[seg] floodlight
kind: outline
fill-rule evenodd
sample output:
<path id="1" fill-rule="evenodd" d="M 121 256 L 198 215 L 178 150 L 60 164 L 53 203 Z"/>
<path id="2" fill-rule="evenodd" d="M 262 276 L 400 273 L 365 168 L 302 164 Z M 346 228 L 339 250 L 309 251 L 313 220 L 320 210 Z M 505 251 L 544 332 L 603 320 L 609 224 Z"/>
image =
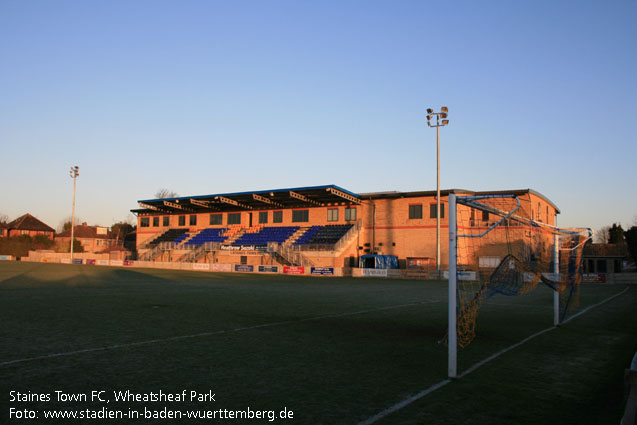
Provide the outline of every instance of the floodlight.
<path id="1" fill-rule="evenodd" d="M 430 108 L 428 108 L 427 111 L 428 114 L 432 114 L 433 112 L 434 111 Z"/>
<path id="2" fill-rule="evenodd" d="M 441 118 L 447 118 L 447 116 L 448 114 L 444 112 L 443 111 L 440 115 Z"/>
<path id="3" fill-rule="evenodd" d="M 449 120 L 443 120 L 442 123 L 443 126 L 448 124 L 449 122 Z"/>
<path id="4" fill-rule="evenodd" d="M 448 107 L 444 106 L 442 108 L 441 106 L 441 111 L 444 112 L 448 112 Z"/>

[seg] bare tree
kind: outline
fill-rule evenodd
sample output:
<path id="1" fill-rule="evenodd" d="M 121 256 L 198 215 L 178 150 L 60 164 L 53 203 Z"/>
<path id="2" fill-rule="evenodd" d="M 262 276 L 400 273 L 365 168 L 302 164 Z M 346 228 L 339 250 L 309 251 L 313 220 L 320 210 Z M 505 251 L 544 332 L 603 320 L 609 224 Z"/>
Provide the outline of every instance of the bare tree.
<path id="1" fill-rule="evenodd" d="M 9 222 L 9 217 L 5 214 L 0 213 L 0 224 L 5 224 Z M 636 217 L 637 219 L 637 216 Z"/>
<path id="2" fill-rule="evenodd" d="M 608 243 L 608 242 L 610 238 L 610 226 L 607 225 L 597 230 L 594 234 L 594 242 L 597 243 Z"/>
<path id="3" fill-rule="evenodd" d="M 169 198 L 175 198 L 179 196 L 178 193 L 175 192 L 165 188 L 161 188 L 155 193 L 155 197 L 160 199 Z"/>
<path id="4" fill-rule="evenodd" d="M 58 225 L 56 229 L 57 233 L 61 233 L 71 228 L 71 223 L 72 217 L 68 216 L 62 220 Z M 82 222 L 81 218 L 77 216 L 75 218 L 75 226 Z"/>

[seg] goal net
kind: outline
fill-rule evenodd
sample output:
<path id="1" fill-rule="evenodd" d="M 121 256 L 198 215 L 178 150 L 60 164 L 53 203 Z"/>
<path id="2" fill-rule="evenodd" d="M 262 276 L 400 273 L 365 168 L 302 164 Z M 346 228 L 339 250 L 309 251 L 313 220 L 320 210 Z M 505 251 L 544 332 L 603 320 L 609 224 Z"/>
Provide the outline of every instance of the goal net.
<path id="1" fill-rule="evenodd" d="M 499 194 L 479 196 L 450 196 L 450 268 L 450 325 L 451 330 L 452 273 L 454 278 L 456 309 L 455 307 L 457 345 L 464 348 L 475 338 L 478 313 L 482 303 L 491 296 L 498 294 L 514 296 L 528 293 L 539 285 L 546 285 L 555 291 L 554 306 L 554 324 L 563 321 L 578 302 L 578 295 L 582 277 L 581 271 L 583 246 L 592 236 L 590 229 L 559 228 L 549 223 L 554 220 L 533 201 L 530 195 Z"/>

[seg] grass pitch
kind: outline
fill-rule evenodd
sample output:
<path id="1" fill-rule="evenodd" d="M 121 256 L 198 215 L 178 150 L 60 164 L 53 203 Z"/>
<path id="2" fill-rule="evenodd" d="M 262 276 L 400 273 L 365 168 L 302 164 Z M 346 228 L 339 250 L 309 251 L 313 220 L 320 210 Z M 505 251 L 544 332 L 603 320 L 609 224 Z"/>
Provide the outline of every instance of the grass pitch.
<path id="1" fill-rule="evenodd" d="M 447 347 L 438 343 L 446 331 L 446 282 L 224 274 L 45 264 L 5 262 L 0 264 L 0 423 L 105 423 L 156 424 L 227 423 L 357 424 L 445 379 Z M 494 359 L 472 373 L 378 420 L 379 424 L 591 424 L 618 423 L 623 409 L 623 372 L 637 349 L 637 286 L 592 309 L 559 328 L 546 333 Z M 479 312 L 476 341 L 458 354 L 460 372 L 552 324 L 552 292 L 540 288 L 529 295 L 511 298 L 493 297 Z M 91 419 L 44 419 L 45 411 L 85 411 L 146 412 L 227 410 L 225 419 L 147 418 Z M 114 392 L 128 390 L 140 394 L 214 394 L 214 400 L 115 401 Z M 580 310 L 626 290 L 624 286 L 584 285 Z M 276 412 L 276 418 L 231 419 L 227 412 L 251 411 Z M 37 413 L 37 419 L 14 418 L 17 409 Z M 57 401 L 57 394 L 84 396 L 88 399 Z M 50 400 L 33 400 L 35 394 L 50 394 Z M 90 399 L 94 390 L 109 402 Z M 30 400 L 12 400 L 18 391 Z M 279 418 L 281 412 L 293 412 L 292 417 Z"/>

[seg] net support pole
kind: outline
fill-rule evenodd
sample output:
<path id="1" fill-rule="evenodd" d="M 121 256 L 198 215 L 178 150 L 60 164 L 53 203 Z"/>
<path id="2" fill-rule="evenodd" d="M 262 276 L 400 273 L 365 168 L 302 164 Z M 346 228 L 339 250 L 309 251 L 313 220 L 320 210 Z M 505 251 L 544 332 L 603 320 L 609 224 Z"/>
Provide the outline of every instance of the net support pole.
<path id="1" fill-rule="evenodd" d="M 448 289 L 448 377 L 453 378 L 457 377 L 457 226 L 456 217 L 457 213 L 456 198 L 456 194 L 449 194 L 449 252 Z"/>
<path id="2" fill-rule="evenodd" d="M 555 234 L 554 237 L 554 260 L 553 258 L 554 267 L 553 271 L 554 279 L 559 282 L 561 279 L 560 275 L 559 256 L 559 235 Z M 553 293 L 553 308 L 554 312 L 553 317 L 553 322 L 554 326 L 559 326 L 560 322 L 560 294 L 556 287 Z"/>

